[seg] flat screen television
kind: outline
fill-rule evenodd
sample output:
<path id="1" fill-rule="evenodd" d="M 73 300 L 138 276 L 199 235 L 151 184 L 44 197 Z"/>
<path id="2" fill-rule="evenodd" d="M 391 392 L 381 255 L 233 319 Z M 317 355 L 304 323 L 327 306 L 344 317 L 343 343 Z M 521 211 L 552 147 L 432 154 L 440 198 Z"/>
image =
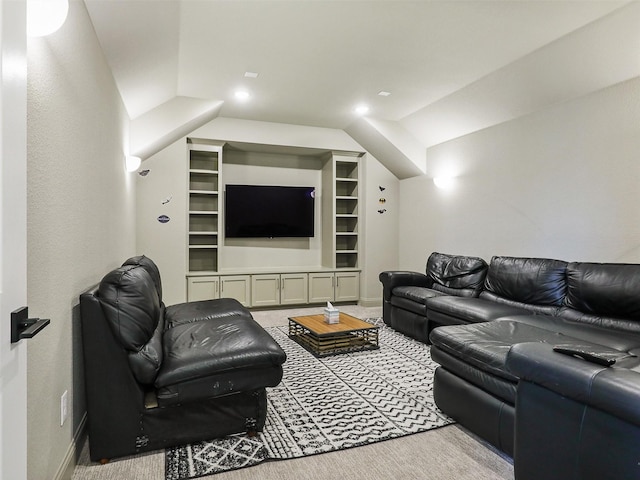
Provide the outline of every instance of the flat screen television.
<path id="1" fill-rule="evenodd" d="M 225 194 L 225 237 L 230 238 L 264 238 L 287 237 L 314 237 L 314 211 L 315 187 L 306 187 L 227 184 Z"/>

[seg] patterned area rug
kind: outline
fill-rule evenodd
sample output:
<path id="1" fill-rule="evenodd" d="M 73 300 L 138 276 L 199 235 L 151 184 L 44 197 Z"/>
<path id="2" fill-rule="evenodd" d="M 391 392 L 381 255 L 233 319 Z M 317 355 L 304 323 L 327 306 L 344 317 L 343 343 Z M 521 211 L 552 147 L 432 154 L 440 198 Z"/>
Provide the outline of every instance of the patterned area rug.
<path id="1" fill-rule="evenodd" d="M 266 329 L 287 353 L 283 380 L 277 387 L 268 389 L 268 410 L 264 431 L 253 439 L 241 434 L 166 450 L 166 480 L 189 479 L 253 465 L 267 460 L 288 459 L 354 447 L 425 431 L 452 423 L 434 404 L 432 392 L 433 376 L 436 364 L 431 360 L 428 346 L 405 336 L 386 326 L 381 319 L 367 319 L 379 327 L 379 350 L 346 354 L 318 359 L 287 337 L 288 327 L 274 327 Z"/>

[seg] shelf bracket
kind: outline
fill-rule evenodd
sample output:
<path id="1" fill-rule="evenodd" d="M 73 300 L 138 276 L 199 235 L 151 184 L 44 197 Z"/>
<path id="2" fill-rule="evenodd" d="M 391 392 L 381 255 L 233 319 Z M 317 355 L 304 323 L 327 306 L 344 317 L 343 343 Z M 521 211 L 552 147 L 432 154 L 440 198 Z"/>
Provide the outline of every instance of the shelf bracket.
<path id="1" fill-rule="evenodd" d="M 11 312 L 11 343 L 16 343 L 23 339 L 28 339 L 33 337 L 46 327 L 50 323 L 50 319 L 28 318 L 28 307 L 25 306 Z"/>

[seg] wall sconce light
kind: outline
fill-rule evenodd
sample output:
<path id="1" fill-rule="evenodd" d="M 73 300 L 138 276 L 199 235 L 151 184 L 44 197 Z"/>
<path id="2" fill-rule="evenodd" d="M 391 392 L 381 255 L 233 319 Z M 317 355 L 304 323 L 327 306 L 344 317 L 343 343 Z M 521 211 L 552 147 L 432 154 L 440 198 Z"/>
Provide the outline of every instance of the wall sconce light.
<path id="1" fill-rule="evenodd" d="M 132 156 L 128 156 L 125 158 L 126 170 L 129 172 L 133 172 L 137 171 L 141 164 L 141 159 L 140 157 Z"/>
<path id="2" fill-rule="evenodd" d="M 440 189 L 448 189 L 452 187 L 454 185 L 455 181 L 454 177 L 448 176 L 439 176 L 433 178 L 433 181 L 436 187 Z"/>
<path id="3" fill-rule="evenodd" d="M 36 37 L 45 36 L 55 32 L 63 25 L 67 17 L 69 6 L 68 0 L 27 0 L 27 35 L 31 37 Z"/>

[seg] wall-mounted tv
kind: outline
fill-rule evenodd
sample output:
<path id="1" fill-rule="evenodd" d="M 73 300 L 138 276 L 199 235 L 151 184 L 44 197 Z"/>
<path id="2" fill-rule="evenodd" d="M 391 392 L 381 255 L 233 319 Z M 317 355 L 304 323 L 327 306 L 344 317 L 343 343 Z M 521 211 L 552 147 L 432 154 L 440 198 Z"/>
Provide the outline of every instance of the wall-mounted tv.
<path id="1" fill-rule="evenodd" d="M 287 237 L 314 237 L 314 211 L 315 187 L 306 187 L 227 184 L 225 192 L 225 237 L 230 238 L 264 238 Z"/>

